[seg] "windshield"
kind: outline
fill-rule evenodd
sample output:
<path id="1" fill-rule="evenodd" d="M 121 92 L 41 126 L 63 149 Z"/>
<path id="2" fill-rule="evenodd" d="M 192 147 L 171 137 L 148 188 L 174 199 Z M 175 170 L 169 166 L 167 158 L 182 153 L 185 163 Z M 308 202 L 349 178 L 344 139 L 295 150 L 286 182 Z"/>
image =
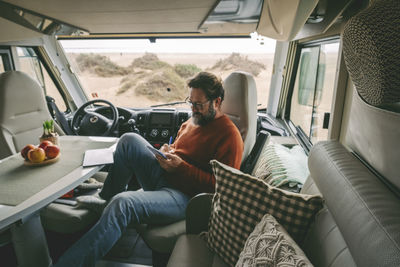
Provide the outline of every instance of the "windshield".
<path id="1" fill-rule="evenodd" d="M 117 106 L 139 108 L 170 103 L 174 107 L 186 106 L 181 103 L 188 95 L 186 81 L 200 71 L 209 71 L 224 79 L 233 71 L 239 70 L 251 73 L 255 79 L 258 93 L 258 108 L 266 108 L 269 92 L 275 46 L 275 41 L 254 34 L 251 38 L 182 38 L 148 39 L 64 40 L 60 41 L 66 53 L 71 65 L 90 99 L 100 98 L 108 100 Z"/>

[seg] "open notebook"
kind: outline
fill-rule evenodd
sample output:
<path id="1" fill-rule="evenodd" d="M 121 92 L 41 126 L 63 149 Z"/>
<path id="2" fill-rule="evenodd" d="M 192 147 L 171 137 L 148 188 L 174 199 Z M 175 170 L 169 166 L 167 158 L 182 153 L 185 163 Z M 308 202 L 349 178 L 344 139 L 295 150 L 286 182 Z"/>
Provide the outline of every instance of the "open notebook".
<path id="1" fill-rule="evenodd" d="M 112 164 L 113 162 L 113 148 L 106 148 L 102 149 L 96 149 L 86 150 L 84 155 L 83 166 L 83 167 L 87 167 L 100 165 L 107 164 Z"/>

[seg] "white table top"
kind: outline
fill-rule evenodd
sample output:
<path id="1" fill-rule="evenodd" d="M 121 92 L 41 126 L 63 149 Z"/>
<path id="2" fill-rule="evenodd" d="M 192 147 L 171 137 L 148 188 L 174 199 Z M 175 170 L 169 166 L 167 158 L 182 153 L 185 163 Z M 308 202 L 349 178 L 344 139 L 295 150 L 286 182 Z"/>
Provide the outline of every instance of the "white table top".
<path id="1" fill-rule="evenodd" d="M 32 214 L 51 203 L 53 201 L 71 190 L 89 178 L 95 173 L 99 171 L 103 166 L 85 167 L 79 166 L 68 174 L 61 177 L 55 182 L 46 187 L 39 192 L 33 195 L 16 206 L 0 205 L 0 230 L 5 229 L 15 222 L 27 219 Z M 72 136 L 61 136 L 62 139 L 75 140 L 88 140 L 96 142 L 115 142 L 119 139 L 111 137 L 94 137 Z M 19 153 L 9 157 L 22 157 Z M 0 169 L 2 164 L 2 160 L 0 160 Z"/>

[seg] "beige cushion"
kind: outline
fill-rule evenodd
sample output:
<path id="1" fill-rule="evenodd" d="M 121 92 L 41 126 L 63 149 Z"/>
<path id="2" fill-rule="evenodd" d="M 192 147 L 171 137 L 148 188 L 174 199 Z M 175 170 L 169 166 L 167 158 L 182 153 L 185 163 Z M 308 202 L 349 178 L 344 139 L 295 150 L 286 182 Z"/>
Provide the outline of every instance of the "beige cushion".
<path id="1" fill-rule="evenodd" d="M 141 236 L 145 242 L 151 249 L 156 251 L 160 253 L 171 253 L 179 236 L 185 234 L 186 230 L 186 226 L 185 219 L 171 224 L 158 226 L 154 225 L 136 225 L 135 227 L 138 232 Z"/>
<path id="2" fill-rule="evenodd" d="M 207 244 L 202 238 L 197 235 L 182 235 L 178 240 L 173 251 L 168 263 L 167 267 L 227 267 L 229 266 L 220 259 L 217 255 L 207 248 Z"/>
<path id="3" fill-rule="evenodd" d="M 94 212 L 90 211 L 86 209 L 82 209 L 75 207 L 67 205 L 55 203 L 51 203 L 45 208 L 41 210 L 41 215 L 43 227 L 47 230 L 59 233 L 67 234 L 72 233 L 79 232 L 87 229 L 99 219 L 99 215 Z"/>
<path id="4" fill-rule="evenodd" d="M 393 112 L 377 108 L 364 102 L 358 94 L 354 91 L 349 121 L 349 127 L 346 136 L 347 145 L 372 166 L 376 170 L 400 190 L 400 178 L 399 180 L 400 166 L 399 162 L 400 154 L 400 144 L 399 140 L 400 132 L 400 113 Z"/>
<path id="5" fill-rule="evenodd" d="M 59 233 L 69 234 L 86 230 L 98 220 L 99 214 L 84 208 L 80 208 L 68 205 L 56 203 L 52 203 L 45 208 L 41 210 L 41 218 L 44 229 Z M 107 176 L 107 172 L 98 172 L 91 177 L 95 179 L 100 182 L 104 182 Z"/>
<path id="6" fill-rule="evenodd" d="M 307 258 L 302 250 L 281 225 L 277 222 L 273 216 L 266 214 L 262 219 L 260 223 L 257 224 L 254 230 L 247 239 L 243 250 L 235 267 L 250 266 L 275 266 L 296 267 L 303 266 L 301 267 L 313 266 Z"/>
<path id="7" fill-rule="evenodd" d="M 273 187 L 263 181 L 221 163 L 213 159 L 211 163 L 216 180 L 216 192 L 213 199 L 211 215 L 208 230 L 208 246 L 228 264 L 233 265 L 237 262 L 239 255 L 243 248 L 246 240 L 256 225 L 264 215 L 268 213 L 275 217 L 280 224 L 286 229 L 296 242 L 302 242 L 309 227 L 313 220 L 315 215 L 322 207 L 323 199 L 318 195 L 305 195 L 290 192 Z"/>
<path id="8" fill-rule="evenodd" d="M 400 266 L 400 204 L 399 197 L 392 191 L 360 161 L 341 144 L 334 141 L 324 141 L 314 145 L 309 154 L 309 169 L 312 177 L 319 190 L 323 195 L 333 221 L 338 226 L 330 227 L 325 223 L 327 216 L 321 217 L 322 221 L 316 221 L 321 229 L 316 232 L 323 243 L 318 249 L 322 246 L 333 251 L 337 252 L 337 245 L 344 242 L 340 240 L 328 240 L 333 237 L 337 238 L 340 235 L 331 235 L 336 231 L 340 231 L 349 251 L 357 266 Z M 324 225 L 332 230 L 322 229 Z M 341 266 L 338 264 L 329 264 L 329 266 Z M 342 252 L 347 252 L 344 246 Z M 345 266 L 355 266 L 349 263 Z M 327 247 L 329 241 L 332 245 Z M 314 244 L 318 244 L 317 240 Z"/>

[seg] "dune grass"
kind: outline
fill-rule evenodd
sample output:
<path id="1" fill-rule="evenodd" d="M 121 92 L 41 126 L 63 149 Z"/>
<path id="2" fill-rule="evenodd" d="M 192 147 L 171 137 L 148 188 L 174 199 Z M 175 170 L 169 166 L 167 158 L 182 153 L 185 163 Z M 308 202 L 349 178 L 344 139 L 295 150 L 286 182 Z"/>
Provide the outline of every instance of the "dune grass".
<path id="1" fill-rule="evenodd" d="M 118 95 L 133 91 L 137 95 L 145 96 L 152 100 L 158 100 L 163 99 L 164 102 L 177 101 L 183 100 L 187 94 L 186 80 L 203 70 L 194 64 L 176 64 L 173 66 L 159 59 L 156 54 L 150 53 L 146 53 L 142 56 L 134 59 L 129 66 L 123 67 L 112 61 L 108 57 L 92 53 L 90 54 L 80 54 L 76 59 L 81 71 L 88 71 L 102 77 L 124 76 L 120 82 L 120 86 L 116 93 Z M 240 70 L 248 72 L 256 76 L 266 67 L 263 64 L 255 61 L 249 60 L 247 56 L 243 56 L 237 53 L 232 53 L 231 55 L 223 59 L 218 60 L 216 64 L 206 70 L 211 72 L 230 71 Z"/>
<path id="2" fill-rule="evenodd" d="M 266 68 L 264 64 L 257 62 L 258 61 L 249 60 L 247 56 L 243 56 L 238 53 L 232 53 L 228 58 L 218 60 L 216 64 L 209 69 L 211 72 L 217 70 L 225 70 L 223 71 L 233 70 L 231 71 L 239 70 L 251 73 L 253 75 L 256 77 L 259 75 L 262 70 Z"/>

